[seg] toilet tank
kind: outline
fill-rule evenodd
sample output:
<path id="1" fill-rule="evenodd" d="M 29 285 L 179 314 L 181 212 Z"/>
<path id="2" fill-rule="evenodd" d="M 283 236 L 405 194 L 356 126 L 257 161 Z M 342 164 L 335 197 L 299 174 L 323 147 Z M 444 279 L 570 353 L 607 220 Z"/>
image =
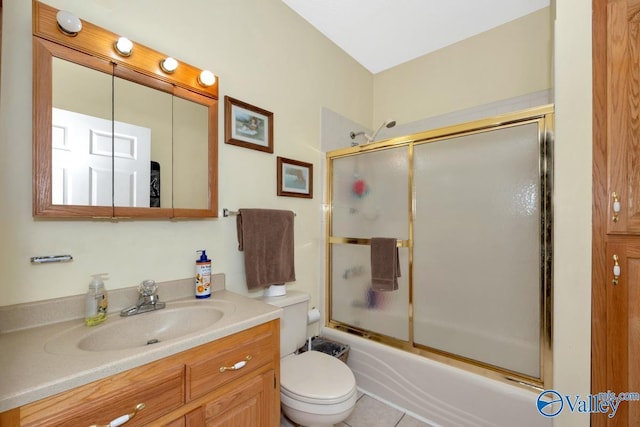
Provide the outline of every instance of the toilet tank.
<path id="1" fill-rule="evenodd" d="M 287 291 L 286 295 L 274 297 L 264 297 L 260 299 L 264 302 L 273 305 L 283 309 L 283 313 L 280 322 L 280 358 L 293 353 L 298 349 L 303 346 L 306 340 L 307 328 L 307 316 L 309 295 L 303 292 L 297 291 Z"/>

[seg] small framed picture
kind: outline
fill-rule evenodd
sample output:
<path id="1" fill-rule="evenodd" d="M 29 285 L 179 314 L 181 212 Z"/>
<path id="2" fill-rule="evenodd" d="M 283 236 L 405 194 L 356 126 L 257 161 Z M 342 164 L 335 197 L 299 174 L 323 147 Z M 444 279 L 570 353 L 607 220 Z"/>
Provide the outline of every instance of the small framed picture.
<path id="1" fill-rule="evenodd" d="M 265 152 L 273 153 L 274 149 L 273 136 L 273 113 L 233 98 L 225 96 L 225 143 Z"/>
<path id="2" fill-rule="evenodd" d="M 313 166 L 312 164 L 281 157 L 277 157 L 277 196 L 283 196 L 309 198 L 313 198 Z"/>

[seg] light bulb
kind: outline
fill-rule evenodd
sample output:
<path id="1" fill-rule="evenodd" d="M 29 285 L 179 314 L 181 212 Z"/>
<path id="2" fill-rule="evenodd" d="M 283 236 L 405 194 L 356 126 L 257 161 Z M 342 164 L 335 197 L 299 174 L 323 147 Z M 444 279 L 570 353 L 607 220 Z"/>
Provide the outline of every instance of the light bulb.
<path id="1" fill-rule="evenodd" d="M 174 72 L 177 68 L 178 67 L 178 63 L 175 59 L 171 57 L 168 57 L 161 61 L 160 66 L 163 71 L 170 74 Z"/>
<path id="2" fill-rule="evenodd" d="M 115 45 L 115 49 L 120 55 L 125 56 L 130 56 L 132 52 L 133 47 L 133 43 L 127 38 L 125 37 L 121 37 L 116 41 Z"/>
<path id="3" fill-rule="evenodd" d="M 62 10 L 57 12 L 56 17 L 58 28 L 65 34 L 71 36 L 75 36 L 81 31 L 82 27 L 82 23 L 80 19 L 70 12 Z"/>
<path id="4" fill-rule="evenodd" d="M 200 74 L 198 78 L 198 83 L 203 86 L 206 87 L 212 86 L 215 83 L 216 79 L 215 75 L 210 71 L 206 70 L 203 70 Z"/>

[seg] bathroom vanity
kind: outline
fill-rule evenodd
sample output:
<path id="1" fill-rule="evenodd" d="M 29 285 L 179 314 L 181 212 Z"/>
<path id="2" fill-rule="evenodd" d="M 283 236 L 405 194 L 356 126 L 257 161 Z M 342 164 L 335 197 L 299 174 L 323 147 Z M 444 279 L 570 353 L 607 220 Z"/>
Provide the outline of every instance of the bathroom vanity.
<path id="1" fill-rule="evenodd" d="M 216 418 L 216 423 L 241 426 L 271 426 L 279 424 L 278 343 L 279 321 L 275 320 L 233 335 L 121 373 L 23 406 L 3 415 L 3 419 L 12 415 L 21 426 L 50 425 L 60 426 L 105 425 L 121 416 L 134 412 L 134 408 L 142 402 L 145 406 L 126 424 L 131 426 L 153 425 L 187 426 L 205 426 L 210 418 Z M 246 361 L 246 365 L 236 370 L 221 369 L 235 365 L 241 361 Z"/>
<path id="2" fill-rule="evenodd" d="M 87 339 L 92 334 L 110 334 L 110 330 L 120 332 L 119 325 L 134 319 L 111 317 L 102 325 L 92 328 L 77 325 L 77 320 L 0 334 L 0 346 L 4 349 L 0 358 L 0 375 L 3 379 L 0 393 L 0 426 L 33 426 L 37 425 L 74 426 L 107 425 L 117 419 L 134 414 L 125 426 L 159 425 L 180 426 L 204 426 L 214 419 L 216 424 L 232 426 L 278 426 L 280 417 L 279 380 L 279 353 L 280 309 L 227 291 L 214 292 L 212 301 L 187 300 L 167 303 L 167 313 L 180 313 L 182 302 L 190 305 L 184 313 L 196 311 L 208 304 L 220 307 L 224 312 L 215 323 L 199 331 L 150 345 L 125 347 L 112 350 L 96 350 Z M 160 312 L 141 314 L 150 319 Z M 74 335 L 82 338 L 76 341 L 68 337 Z"/>

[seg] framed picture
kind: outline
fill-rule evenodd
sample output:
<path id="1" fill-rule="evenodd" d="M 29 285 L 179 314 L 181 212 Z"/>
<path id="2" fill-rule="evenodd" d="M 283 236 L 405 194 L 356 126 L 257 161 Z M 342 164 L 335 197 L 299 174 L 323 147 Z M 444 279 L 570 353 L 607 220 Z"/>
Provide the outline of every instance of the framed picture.
<path id="1" fill-rule="evenodd" d="M 251 149 L 272 153 L 274 149 L 273 138 L 273 113 L 227 96 L 225 96 L 225 143 Z"/>
<path id="2" fill-rule="evenodd" d="M 277 195 L 294 197 L 309 198 L 313 198 L 313 166 L 312 164 L 285 158 L 281 157 L 277 157 Z"/>

